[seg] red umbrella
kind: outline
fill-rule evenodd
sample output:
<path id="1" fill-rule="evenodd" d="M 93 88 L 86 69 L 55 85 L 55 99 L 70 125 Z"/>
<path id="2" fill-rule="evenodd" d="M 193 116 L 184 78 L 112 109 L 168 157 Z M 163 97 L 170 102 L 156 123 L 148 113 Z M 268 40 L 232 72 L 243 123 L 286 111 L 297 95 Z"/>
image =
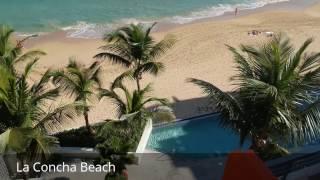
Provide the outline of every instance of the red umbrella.
<path id="1" fill-rule="evenodd" d="M 250 150 L 251 151 L 243 152 L 237 151 L 230 154 L 229 154 L 225 168 L 224 173 L 223 180 L 277 180 L 277 178 L 273 176 L 273 175 L 270 169 L 268 169 L 264 163 L 254 152 Z"/>

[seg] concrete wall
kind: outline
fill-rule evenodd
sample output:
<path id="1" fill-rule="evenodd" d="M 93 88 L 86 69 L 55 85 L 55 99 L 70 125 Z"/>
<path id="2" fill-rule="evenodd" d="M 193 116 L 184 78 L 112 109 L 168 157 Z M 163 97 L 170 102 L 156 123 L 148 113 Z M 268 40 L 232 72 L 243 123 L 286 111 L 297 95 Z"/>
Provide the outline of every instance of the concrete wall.
<path id="1" fill-rule="evenodd" d="M 136 150 L 136 153 L 144 153 L 146 147 L 148 142 L 148 140 L 151 134 L 152 130 L 152 119 L 148 119 L 142 135 L 139 143 Z"/>

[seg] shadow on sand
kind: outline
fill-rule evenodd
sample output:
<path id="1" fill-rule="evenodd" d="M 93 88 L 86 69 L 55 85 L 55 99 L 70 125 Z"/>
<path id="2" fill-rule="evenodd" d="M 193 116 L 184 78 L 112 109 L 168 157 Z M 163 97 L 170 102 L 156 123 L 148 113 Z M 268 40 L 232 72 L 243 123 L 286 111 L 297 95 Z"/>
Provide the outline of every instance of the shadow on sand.
<path id="1" fill-rule="evenodd" d="M 177 119 L 183 119 L 201 115 L 212 113 L 216 112 L 214 104 L 215 104 L 213 101 L 206 97 L 202 97 L 184 100 L 179 100 L 179 99 L 175 97 L 171 97 L 174 101 L 172 106 L 175 113 Z"/>

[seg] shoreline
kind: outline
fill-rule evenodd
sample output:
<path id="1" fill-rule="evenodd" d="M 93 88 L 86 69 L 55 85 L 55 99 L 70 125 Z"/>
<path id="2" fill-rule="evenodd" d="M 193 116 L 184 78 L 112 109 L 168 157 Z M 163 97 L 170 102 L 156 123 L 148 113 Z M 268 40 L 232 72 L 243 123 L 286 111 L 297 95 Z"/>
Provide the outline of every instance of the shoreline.
<path id="1" fill-rule="evenodd" d="M 153 32 L 162 32 L 171 30 L 175 28 L 186 26 L 199 23 L 215 21 L 222 21 L 231 20 L 239 18 L 257 13 L 261 13 L 271 11 L 302 11 L 315 5 L 319 3 L 320 3 L 320 1 L 318 0 L 311 0 L 308 2 L 302 2 L 299 0 L 289 0 L 287 1 L 279 2 L 267 4 L 261 7 L 250 9 L 239 10 L 238 15 L 234 17 L 234 12 L 225 12 L 224 14 L 216 16 L 194 20 L 190 22 L 182 24 L 172 23 L 159 22 L 159 27 Z"/>
<path id="2" fill-rule="evenodd" d="M 225 91 L 230 91 L 236 87 L 229 82 L 230 78 L 235 74 L 232 54 L 226 48 L 226 44 L 237 47 L 241 44 L 249 44 L 253 45 L 262 43 L 270 39 L 264 35 L 254 36 L 248 36 L 248 32 L 253 30 L 279 32 L 285 32 L 292 40 L 292 42 L 296 47 L 301 45 L 303 41 L 310 37 L 314 37 L 315 41 L 310 47 L 308 53 L 320 49 L 320 2 L 316 5 L 298 9 L 282 10 L 271 8 L 271 10 L 255 11 L 256 13 L 244 15 L 234 18 L 223 20 L 213 20 L 183 25 L 163 31 L 152 32 L 152 36 L 157 40 L 161 39 L 168 34 L 172 34 L 176 36 L 178 40 L 175 46 L 158 60 L 164 63 L 166 67 L 165 71 L 157 77 L 147 75 L 144 77 L 142 86 L 152 82 L 154 91 L 152 94 L 156 97 L 168 98 L 173 104 L 177 119 L 183 119 L 189 117 L 210 113 L 213 110 L 206 108 L 208 102 L 199 88 L 184 81 L 191 77 L 209 81 Z M 48 54 L 41 58 L 39 62 L 37 71 L 41 74 L 45 68 L 61 68 L 68 62 L 68 58 L 72 56 L 76 57 L 79 62 L 87 65 L 94 61 L 93 56 L 101 51 L 98 48 L 103 45 L 103 41 L 99 39 L 89 39 L 65 38 L 61 32 L 54 35 L 39 37 L 26 42 L 26 49 L 41 49 Z M 109 100 L 103 100 L 97 103 L 90 113 L 92 123 L 99 122 L 104 119 L 114 118 L 114 108 Z M 103 65 L 103 87 L 108 88 L 111 81 L 126 69 L 120 66 L 112 64 L 106 61 Z M 83 125 L 83 121 L 81 117 L 75 123 L 68 126 L 64 126 L 66 129 Z M 134 83 L 129 83 L 128 87 L 134 87 Z"/>
<path id="3" fill-rule="evenodd" d="M 301 2 L 301 0 L 290 0 L 284 1 L 279 2 L 269 3 L 261 7 L 252 8 L 248 9 L 240 9 L 238 15 L 234 16 L 234 11 L 227 11 L 220 15 L 198 19 L 192 20 L 190 22 L 182 23 L 167 22 L 162 18 L 159 19 L 159 21 L 155 20 L 152 22 L 158 22 L 153 31 L 154 33 L 168 31 L 177 28 L 187 26 L 191 24 L 195 24 L 205 22 L 230 20 L 240 18 L 244 16 L 250 15 L 263 12 L 280 10 L 281 11 L 301 11 L 318 3 L 320 3 L 320 0 L 311 0 L 307 2 Z M 68 33 L 72 33 L 72 30 L 65 30 L 61 29 L 53 32 L 39 32 L 39 39 L 51 37 L 54 38 L 78 39 L 87 40 L 97 40 L 102 38 L 93 38 L 87 37 L 89 38 L 81 37 L 68 37 Z M 25 37 L 20 35 L 20 31 L 17 35 L 18 38 Z M 25 33 L 21 32 L 21 34 L 38 34 L 36 33 Z"/>

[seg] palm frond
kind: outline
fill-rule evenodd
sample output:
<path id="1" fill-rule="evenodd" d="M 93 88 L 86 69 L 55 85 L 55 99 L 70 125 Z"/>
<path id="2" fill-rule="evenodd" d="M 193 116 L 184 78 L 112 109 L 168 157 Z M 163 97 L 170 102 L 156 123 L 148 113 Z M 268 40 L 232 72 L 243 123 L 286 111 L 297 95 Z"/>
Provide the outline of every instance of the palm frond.
<path id="1" fill-rule="evenodd" d="M 44 91 L 47 85 L 47 84 L 53 76 L 53 72 L 49 69 L 41 76 L 41 78 L 38 82 L 33 84 L 31 90 L 34 94 L 36 94 L 40 93 Z"/>
<path id="2" fill-rule="evenodd" d="M 104 38 L 103 39 L 109 43 L 111 42 L 128 41 L 128 33 L 129 35 L 131 31 L 131 27 L 123 26 L 125 27 L 121 27 L 114 31 L 110 33 L 105 34 Z"/>
<path id="3" fill-rule="evenodd" d="M 13 29 L 9 27 L 4 25 L 0 25 L 0 57 L 3 57 L 8 55 L 8 50 L 13 52 L 14 54 L 14 49 L 10 43 L 10 37 L 13 33 L 14 31 Z"/>
<path id="4" fill-rule="evenodd" d="M 66 73 L 62 71 L 56 71 L 52 72 L 53 79 L 53 83 L 61 89 L 66 92 L 71 96 L 75 95 L 73 94 L 78 94 L 78 93 L 77 89 L 81 89 L 80 88 L 77 81 L 75 80 Z"/>
<path id="5" fill-rule="evenodd" d="M 37 96 L 32 97 L 31 103 L 35 105 L 39 104 L 44 101 L 49 100 L 53 100 L 59 96 L 59 92 L 58 88 L 53 88 L 55 89 L 47 90 L 46 92 L 39 94 L 35 95 Z"/>
<path id="6" fill-rule="evenodd" d="M 24 152 L 31 142 L 32 138 L 33 130 L 32 128 L 12 128 L 10 129 L 9 129 L 0 135 L 0 153 L 2 154 L 8 151 L 12 150 L 18 153 Z"/>
<path id="7" fill-rule="evenodd" d="M 320 135 L 320 120 L 319 122 L 320 116 L 320 109 L 319 104 L 320 106 L 320 100 L 317 100 L 309 105 L 303 110 L 302 115 L 304 117 L 304 121 L 301 122 L 301 126 L 302 130 L 298 132 L 300 132 L 300 137 L 304 137 L 304 139 L 302 140 L 309 142 L 316 140 L 317 140 Z"/>
<path id="8" fill-rule="evenodd" d="M 120 87 L 124 79 L 129 78 L 129 79 L 133 79 L 133 72 L 131 70 L 127 70 L 129 71 L 126 71 L 116 78 L 111 84 L 110 89 L 112 89 L 112 90 L 116 88 Z"/>
<path id="9" fill-rule="evenodd" d="M 287 64 L 286 65 L 286 72 L 285 76 L 289 77 L 292 73 L 295 73 L 295 69 L 301 64 L 302 57 L 305 51 L 310 45 L 313 41 L 313 39 L 309 39 L 304 42 L 304 43 L 300 48 L 295 54 L 293 58 L 290 58 Z"/>
<path id="10" fill-rule="evenodd" d="M 108 58 L 111 62 L 115 64 L 119 64 L 124 66 L 126 67 L 130 67 L 132 63 L 128 60 L 116 54 L 111 53 L 107 52 L 104 52 L 100 53 L 94 56 L 94 58 L 103 59 L 104 59 Z"/>
<path id="11" fill-rule="evenodd" d="M 42 51 L 38 50 L 32 50 L 34 51 L 29 51 L 24 54 L 16 59 L 14 63 L 24 62 L 25 61 L 30 59 L 39 58 L 39 56 L 43 56 L 47 54 L 46 53 Z"/>
<path id="12" fill-rule="evenodd" d="M 116 105 L 117 114 L 119 117 L 123 114 L 125 114 L 127 110 L 126 105 L 126 103 L 113 91 L 112 91 L 105 89 L 100 89 L 100 96 L 99 94 L 100 99 L 104 97 L 108 98 L 109 99 L 113 102 L 114 105 Z"/>
<path id="13" fill-rule="evenodd" d="M 172 48 L 177 41 L 176 37 L 173 35 L 166 35 L 163 40 L 154 45 L 149 54 L 149 58 L 152 60 L 158 58 L 163 55 L 166 51 Z"/>
<path id="14" fill-rule="evenodd" d="M 278 89 L 274 86 L 265 82 L 254 79 L 246 78 L 247 79 L 243 80 L 241 86 L 243 87 L 242 92 L 247 96 L 252 98 L 257 97 L 262 98 L 269 97 L 267 96 L 272 97 L 276 99 L 278 95 Z"/>
<path id="15" fill-rule="evenodd" d="M 149 27 L 148 27 L 145 34 L 147 34 L 144 36 L 148 37 L 153 28 L 156 26 L 157 22 L 155 22 Z"/>
<path id="16" fill-rule="evenodd" d="M 314 69 L 320 66 L 320 53 L 313 53 L 315 54 L 306 55 L 303 60 L 303 62 L 299 68 L 299 73 L 304 73 Z"/>
<path id="17" fill-rule="evenodd" d="M 152 90 L 153 92 L 152 84 L 150 83 L 145 86 L 147 87 L 145 87 L 137 93 L 141 94 L 140 95 L 140 96 L 145 97 L 146 95 L 147 94 L 151 92 Z"/>
<path id="18" fill-rule="evenodd" d="M 238 119 L 238 117 L 242 115 L 242 112 L 241 107 L 238 101 L 232 96 L 224 92 L 215 86 L 211 84 L 208 82 L 196 79 L 190 78 L 186 81 L 192 83 L 200 87 L 203 91 L 207 95 L 215 100 L 216 100 L 218 109 L 222 112 L 227 112 L 228 114 L 228 118 L 232 120 L 234 120 Z"/>
<path id="19" fill-rule="evenodd" d="M 242 55 L 233 47 L 227 45 L 227 46 L 232 53 L 233 53 L 235 62 L 236 62 L 237 66 L 238 73 L 241 73 L 235 77 L 249 77 L 253 78 L 254 74 L 252 70 L 252 68 L 250 64 L 246 58 Z"/>
<path id="20" fill-rule="evenodd" d="M 89 77 L 90 81 L 92 81 L 97 84 L 99 88 L 102 86 L 102 82 L 101 78 L 102 80 L 101 76 L 102 72 L 101 68 L 98 68 L 93 72 L 90 73 L 94 73 L 90 76 Z"/>
<path id="21" fill-rule="evenodd" d="M 6 89 L 9 85 L 9 80 L 14 78 L 8 70 L 4 67 L 0 65 L 0 89 Z"/>
<path id="22" fill-rule="evenodd" d="M 148 62 L 144 64 L 143 64 L 136 69 L 134 73 L 134 77 L 138 77 L 139 75 L 139 74 L 148 72 L 156 76 L 160 72 L 164 70 L 164 64 L 161 62 Z"/>
<path id="23" fill-rule="evenodd" d="M 70 57 L 69 60 L 67 67 L 67 68 L 76 69 L 80 69 L 81 67 L 81 65 L 76 61 L 75 57 Z"/>
<path id="24" fill-rule="evenodd" d="M 33 157 L 33 159 L 38 160 L 42 158 L 41 156 L 44 155 L 46 159 L 48 159 L 50 154 L 51 154 L 51 148 L 56 145 L 58 144 L 58 140 L 56 137 L 50 136 L 47 135 L 40 131 L 36 130 L 34 130 L 33 136 L 33 140 L 36 144 L 35 149 L 32 153 L 31 151 L 31 157 Z"/>
<path id="25" fill-rule="evenodd" d="M 54 108 L 49 109 L 47 113 L 42 115 L 41 117 L 38 117 L 37 124 L 33 127 L 35 128 L 39 128 L 45 130 L 48 128 L 53 130 L 55 129 L 59 129 L 61 128 L 60 124 L 66 121 L 73 120 L 73 119 L 77 114 L 76 109 L 80 107 L 84 107 L 85 106 L 83 103 L 75 102 L 77 103 L 73 103 L 64 105 Z"/>
<path id="26" fill-rule="evenodd" d="M 175 120 L 176 118 L 173 111 L 170 107 L 166 106 L 159 106 L 154 109 L 153 108 L 152 115 L 152 120 L 154 123 L 169 122 Z"/>
<path id="27" fill-rule="evenodd" d="M 160 103 L 161 105 L 168 106 L 169 104 L 169 100 L 165 98 L 156 98 L 152 97 L 154 98 L 149 98 L 142 103 L 142 107 L 143 106 L 149 103 Z"/>
<path id="28" fill-rule="evenodd" d="M 26 65 L 23 76 L 26 78 L 27 78 L 32 70 L 32 69 L 39 59 L 37 58 L 35 59 L 31 62 Z"/>

